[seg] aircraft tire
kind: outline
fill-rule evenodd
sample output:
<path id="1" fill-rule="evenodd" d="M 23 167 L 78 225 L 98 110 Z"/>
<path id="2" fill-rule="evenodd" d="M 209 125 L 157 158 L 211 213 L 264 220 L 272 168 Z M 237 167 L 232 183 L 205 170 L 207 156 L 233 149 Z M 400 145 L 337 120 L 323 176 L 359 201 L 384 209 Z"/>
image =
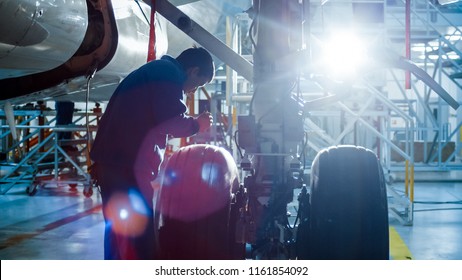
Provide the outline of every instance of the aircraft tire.
<path id="1" fill-rule="evenodd" d="M 160 259 L 185 259 L 189 260 L 202 259 L 243 259 L 245 252 L 244 245 L 235 243 L 235 227 L 238 211 L 232 207 L 232 198 L 239 186 L 237 168 L 232 157 L 225 149 L 210 145 L 197 144 L 182 148 L 175 152 L 164 167 L 163 177 L 157 209 L 160 213 L 159 241 L 160 253 Z"/>
<path id="2" fill-rule="evenodd" d="M 312 164 L 311 183 L 310 225 L 309 234 L 304 233 L 309 240 L 308 251 L 304 251 L 299 257 L 311 259 L 331 259 L 335 260 L 352 259 L 364 260 L 389 259 L 389 242 L 388 213 L 385 178 L 379 161 L 373 152 L 362 147 L 345 145 L 327 148 L 318 154 Z"/>

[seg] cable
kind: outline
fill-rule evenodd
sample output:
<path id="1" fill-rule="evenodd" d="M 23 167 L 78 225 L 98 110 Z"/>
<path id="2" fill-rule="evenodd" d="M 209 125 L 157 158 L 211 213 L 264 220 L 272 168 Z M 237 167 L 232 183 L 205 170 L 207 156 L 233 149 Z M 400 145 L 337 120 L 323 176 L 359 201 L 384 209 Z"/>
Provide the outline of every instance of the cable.
<path id="1" fill-rule="evenodd" d="M 255 28 L 256 20 L 257 22 L 259 16 L 260 2 L 257 4 L 259 5 L 255 11 L 255 7 L 250 8 L 246 11 L 249 15 L 251 9 L 252 9 L 254 14 L 253 17 L 251 24 L 249 28 L 249 37 L 252 45 L 254 49 L 253 54 L 254 52 L 254 64 L 255 62 L 255 56 L 259 56 L 259 52 L 257 52 L 258 47 L 253 36 L 253 33 Z M 255 94 L 257 90 L 254 90 L 254 94 L 252 96 L 249 106 L 249 115 L 252 115 L 254 99 L 255 98 Z"/>
<path id="2" fill-rule="evenodd" d="M 239 153 L 241 157 L 242 160 L 243 156 L 243 155 L 240 147 L 237 140 L 237 136 L 238 130 L 236 130 L 234 134 L 234 137 L 233 137 L 237 148 Z"/>
<path id="3" fill-rule="evenodd" d="M 137 4 L 145 19 L 148 25 L 150 24 L 150 22 L 147 17 L 142 8 L 138 0 L 134 0 Z"/>
<path id="4" fill-rule="evenodd" d="M 428 205 L 432 204 L 436 205 L 453 204 L 462 204 L 462 200 L 458 200 L 460 201 L 441 201 L 443 202 L 435 201 L 414 201 L 414 204 L 428 204 Z M 462 210 L 462 208 L 435 208 L 433 209 L 424 209 L 414 210 L 414 212 L 428 212 L 432 211 L 451 210 Z"/>
<path id="5" fill-rule="evenodd" d="M 98 69 L 98 63 L 99 62 L 95 61 L 93 66 L 93 70 L 87 74 L 87 87 L 86 94 L 85 107 L 86 127 L 86 135 L 87 133 L 86 139 L 87 145 L 86 149 L 87 155 L 87 166 L 91 166 L 90 155 L 89 157 L 91 147 L 90 138 L 91 133 L 90 128 L 89 114 L 88 107 L 89 103 L 90 87 L 90 83 L 92 79 L 95 75 Z"/>
<path id="6" fill-rule="evenodd" d="M 305 135 L 304 140 L 304 141 L 301 152 L 300 153 L 301 157 L 300 155 L 299 160 L 303 160 L 303 168 L 305 171 L 306 167 L 306 156 L 305 152 L 306 148 L 308 145 L 308 134 L 305 130 L 304 135 Z"/>
<path id="7" fill-rule="evenodd" d="M 462 204 L 462 200 L 458 200 L 460 201 L 444 201 L 440 202 L 436 201 L 414 201 L 415 204 Z"/>
<path id="8" fill-rule="evenodd" d="M 268 109 L 265 113 L 261 115 L 257 122 L 259 124 L 260 124 L 263 118 L 272 113 L 274 113 L 275 110 L 274 109 L 281 106 L 281 103 L 276 103 Z M 282 95 L 283 99 L 285 97 L 291 98 L 291 95 L 292 91 L 296 85 L 296 83 L 293 83 L 288 91 L 288 95 Z M 252 100 L 253 102 L 253 97 Z M 255 94 L 254 95 L 255 97 Z"/>
<path id="9" fill-rule="evenodd" d="M 440 209 L 425 209 L 415 210 L 412 212 L 431 212 L 435 211 L 450 210 L 462 210 L 462 208 L 442 208 Z"/>
<path id="10" fill-rule="evenodd" d="M 253 6 L 248 9 L 245 12 L 250 16 L 248 17 L 252 17 L 252 21 L 250 26 L 249 29 L 249 37 L 252 44 L 254 48 L 257 48 L 257 45 L 253 36 L 253 34 L 255 27 L 255 23 L 258 19 L 260 7 L 260 2 L 259 5 L 256 10 L 254 6 Z M 253 15 L 250 14 L 253 13 Z"/>

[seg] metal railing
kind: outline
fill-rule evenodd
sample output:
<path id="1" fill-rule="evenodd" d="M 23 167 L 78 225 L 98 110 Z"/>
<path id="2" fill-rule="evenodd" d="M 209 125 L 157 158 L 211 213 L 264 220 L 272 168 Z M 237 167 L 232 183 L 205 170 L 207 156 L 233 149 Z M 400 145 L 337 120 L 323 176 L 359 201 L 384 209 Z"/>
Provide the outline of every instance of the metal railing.
<path id="1" fill-rule="evenodd" d="M 15 111 L 17 125 L 16 130 L 20 132 L 19 137 L 11 143 L 11 128 L 5 124 L 0 126 L 2 132 L 0 138 L 5 159 L 0 165 L 2 171 L 0 177 L 0 194 L 5 194 L 14 186 L 20 184 L 26 186 L 26 192 L 30 195 L 35 195 L 38 186 L 43 186 L 48 183 L 52 183 L 60 185 L 65 184 L 72 186 L 80 184 L 84 186 L 84 194 L 88 197 L 92 192 L 91 188 L 92 184 L 91 178 L 87 171 L 88 163 L 88 156 L 87 144 L 93 141 L 93 135 L 97 128 L 96 124 L 87 126 L 78 123 L 88 114 L 84 113 L 76 113 L 73 124 L 62 126 L 57 126 L 53 124 L 55 120 L 55 112 L 49 111 Z M 73 140 L 60 140 L 59 133 L 68 132 L 73 134 Z M 98 121 L 100 114 L 92 114 L 90 122 L 94 124 Z M 65 146 L 70 144 L 74 147 L 72 152 Z M 35 124 L 40 117 L 40 125 Z M 86 161 L 79 161 L 82 157 L 87 159 Z M 18 120 L 24 117 L 23 121 Z"/>

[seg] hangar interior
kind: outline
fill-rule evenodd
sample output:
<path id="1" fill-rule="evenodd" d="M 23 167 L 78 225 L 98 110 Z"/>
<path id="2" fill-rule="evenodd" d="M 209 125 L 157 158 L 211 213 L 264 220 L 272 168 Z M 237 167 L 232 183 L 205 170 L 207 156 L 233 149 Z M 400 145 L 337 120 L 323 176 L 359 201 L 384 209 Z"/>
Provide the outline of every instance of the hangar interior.
<path id="1" fill-rule="evenodd" d="M 192 115 L 208 110 L 212 113 L 215 122 L 208 132 L 169 141 L 167 158 L 183 147 L 196 144 L 209 144 L 223 148 L 232 155 L 239 170 L 240 183 L 259 205 L 255 211 L 268 220 L 277 238 L 265 231 L 264 237 L 249 237 L 250 227 L 247 223 L 241 241 L 246 244 L 246 259 L 294 259 L 291 249 L 300 241 L 292 236 L 294 227 L 301 236 L 304 196 L 321 173 L 322 157 L 330 146 L 360 146 L 376 154 L 379 164 L 379 175 L 386 189 L 388 259 L 462 260 L 462 110 L 459 106 L 462 102 L 462 2 L 442 0 L 347 0 L 301 1 L 156 0 L 156 52 L 175 55 L 195 43 L 208 49 L 215 58 L 216 70 L 214 81 L 196 92 L 193 99 L 185 100 Z M 149 21 L 151 1 L 89 1 L 77 1 L 75 5 L 105 7 L 115 16 L 119 41 L 109 60 L 101 69 L 86 61 L 85 55 L 103 55 L 99 48 L 93 53 L 79 49 L 74 56 L 61 58 L 33 40 L 19 43 L 0 20 L 0 86 L 2 90 L 0 117 L 0 259 L 103 259 L 104 222 L 100 194 L 87 170 L 91 164 L 88 153 L 110 95 L 123 77 L 146 61 L 153 25 Z M 60 34 L 47 22 L 55 16 L 47 1 L 39 1 L 44 9 L 34 7 L 33 23 L 25 29 L 34 31 L 38 42 L 42 26 L 53 41 L 43 43 L 47 47 L 58 47 Z M 369 181 L 374 168 L 356 163 L 356 157 L 340 156 L 337 160 L 347 162 L 358 177 Z M 335 208 L 338 202 L 352 208 L 355 201 L 327 197 L 316 205 L 322 213 L 324 208 Z M 90 22 L 96 15 L 85 8 L 82 28 L 97 38 L 99 28 Z M 17 20 L 11 13 L 21 1 L 5 1 L 0 6 L 3 20 Z M 39 81 L 57 79 L 64 71 L 59 69 L 61 63 L 72 66 L 72 71 L 54 84 Z M 348 219 L 332 229 L 340 232 L 355 220 Z M 336 177 L 337 168 L 326 166 L 326 176 Z M 335 180 L 343 181 L 349 172 L 345 168 Z M 281 215 L 287 215 L 287 228 L 280 226 Z M 364 199 L 374 204 L 381 201 L 369 198 L 366 190 Z M 285 198 L 280 201 L 272 192 Z M 364 191 L 353 187 L 350 192 Z"/>

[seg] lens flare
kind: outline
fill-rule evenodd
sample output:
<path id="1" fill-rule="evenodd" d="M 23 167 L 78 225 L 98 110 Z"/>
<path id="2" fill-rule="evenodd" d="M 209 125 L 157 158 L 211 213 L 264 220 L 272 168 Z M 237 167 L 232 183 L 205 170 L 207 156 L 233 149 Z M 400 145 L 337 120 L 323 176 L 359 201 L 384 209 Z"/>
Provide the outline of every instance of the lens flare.
<path id="1" fill-rule="evenodd" d="M 129 214 L 127 210 L 125 209 L 121 209 L 119 213 L 119 215 L 120 219 L 125 220 L 128 218 Z"/>
<path id="2" fill-rule="evenodd" d="M 148 215 L 148 210 L 146 205 L 140 193 L 139 192 L 132 189 L 130 189 L 128 194 L 130 205 L 131 205 L 133 210 L 138 213 L 144 215 Z"/>
<path id="3" fill-rule="evenodd" d="M 173 184 L 177 180 L 178 176 L 176 171 L 171 169 L 167 169 L 165 172 L 165 173 L 162 178 L 162 185 L 165 187 L 167 187 Z"/>
<path id="4" fill-rule="evenodd" d="M 124 193 L 117 193 L 111 196 L 106 205 L 104 210 L 114 232 L 121 235 L 135 237 L 141 235 L 146 229 L 148 225 L 148 222 L 152 217 L 148 214 L 147 207 L 139 196 L 135 194 L 137 192 L 130 192 L 128 195 Z"/>

